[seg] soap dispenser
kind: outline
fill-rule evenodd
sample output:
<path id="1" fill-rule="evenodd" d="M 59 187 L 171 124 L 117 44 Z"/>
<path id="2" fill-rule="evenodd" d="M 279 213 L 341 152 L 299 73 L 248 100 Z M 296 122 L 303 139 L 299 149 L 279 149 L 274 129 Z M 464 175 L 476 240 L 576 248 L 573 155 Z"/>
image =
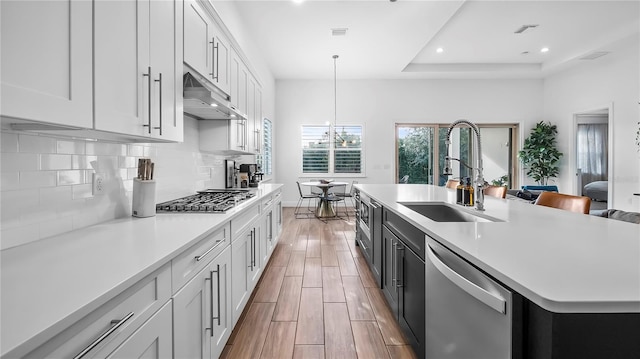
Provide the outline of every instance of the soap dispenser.
<path id="1" fill-rule="evenodd" d="M 463 205 L 463 194 L 465 186 L 464 182 L 465 181 L 461 178 L 457 186 L 456 187 L 456 204 Z"/>
<path id="2" fill-rule="evenodd" d="M 463 193 L 463 205 L 468 206 L 473 206 L 474 204 L 474 190 L 473 186 L 471 182 L 471 178 L 467 177 L 466 180 L 466 185 L 464 186 Z"/>

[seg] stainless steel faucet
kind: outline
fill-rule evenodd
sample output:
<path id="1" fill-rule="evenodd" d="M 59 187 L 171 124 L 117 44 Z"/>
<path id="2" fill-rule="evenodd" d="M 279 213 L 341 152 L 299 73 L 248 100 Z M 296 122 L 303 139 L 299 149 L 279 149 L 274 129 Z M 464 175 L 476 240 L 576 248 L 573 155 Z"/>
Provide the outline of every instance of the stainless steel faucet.
<path id="1" fill-rule="evenodd" d="M 483 175 L 482 153 L 481 146 L 481 137 L 479 129 L 475 124 L 467 120 L 462 119 L 454 122 L 449 126 L 445 142 L 447 149 L 447 154 L 445 157 L 445 167 L 442 175 L 448 176 L 452 175 L 451 160 L 457 160 L 464 164 L 463 162 L 458 159 L 449 157 L 450 146 L 451 144 L 450 137 L 452 130 L 460 124 L 464 124 L 470 127 L 476 135 L 477 160 L 477 164 L 475 168 L 477 175 L 475 181 L 475 201 L 477 210 L 484 211 L 484 197 L 483 190 L 485 181 Z"/>

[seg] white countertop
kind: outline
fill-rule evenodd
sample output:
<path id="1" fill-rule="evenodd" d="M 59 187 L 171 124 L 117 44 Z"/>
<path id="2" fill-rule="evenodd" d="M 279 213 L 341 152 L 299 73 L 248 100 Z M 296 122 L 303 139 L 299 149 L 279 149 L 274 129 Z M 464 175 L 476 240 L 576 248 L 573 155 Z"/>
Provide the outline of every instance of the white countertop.
<path id="1" fill-rule="evenodd" d="M 361 184 L 355 186 L 378 201 L 383 206 L 397 213 L 459 255 L 541 307 L 552 312 L 640 312 L 640 225 L 581 214 L 516 201 L 485 197 L 485 210 L 482 214 L 505 222 L 473 222 L 455 223 L 435 222 L 396 202 L 445 202 L 472 213 L 478 213 L 476 209 L 455 205 L 455 191 L 430 185 L 377 185 Z"/>
<path id="2" fill-rule="evenodd" d="M 280 184 L 263 184 L 258 187 L 255 196 L 223 214 L 191 213 L 175 214 L 162 212 L 151 218 L 124 218 L 89 227 L 2 251 L 1 258 L 1 348 L 3 355 L 21 345 L 36 346 L 105 303 L 116 295 L 154 271 L 247 208 L 259 202 L 261 198 L 282 187 Z"/>

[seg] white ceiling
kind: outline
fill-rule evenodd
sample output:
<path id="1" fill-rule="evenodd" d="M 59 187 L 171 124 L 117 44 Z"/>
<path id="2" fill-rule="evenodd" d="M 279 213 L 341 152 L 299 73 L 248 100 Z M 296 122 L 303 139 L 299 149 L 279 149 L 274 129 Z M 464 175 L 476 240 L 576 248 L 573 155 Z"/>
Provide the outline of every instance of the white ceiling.
<path id="1" fill-rule="evenodd" d="M 577 58 L 598 51 L 615 51 L 617 46 L 625 44 L 640 31 L 640 0 L 614 1 L 480 1 L 448 0 L 442 1 L 420 0 L 345 0 L 341 1 L 309 0 L 299 3 L 288 0 L 270 1 L 255 1 L 234 0 L 233 4 L 276 79 L 320 79 L 333 78 L 333 54 L 340 55 L 337 64 L 339 78 L 364 79 L 469 78 L 539 78 L 582 61 Z M 346 36 L 335 37 L 330 33 L 332 28 L 348 28 Z M 540 25 L 519 34 L 513 33 L 519 27 L 530 24 Z M 541 47 L 549 47 L 548 53 L 540 53 Z M 437 47 L 442 47 L 444 52 L 436 53 Z"/>

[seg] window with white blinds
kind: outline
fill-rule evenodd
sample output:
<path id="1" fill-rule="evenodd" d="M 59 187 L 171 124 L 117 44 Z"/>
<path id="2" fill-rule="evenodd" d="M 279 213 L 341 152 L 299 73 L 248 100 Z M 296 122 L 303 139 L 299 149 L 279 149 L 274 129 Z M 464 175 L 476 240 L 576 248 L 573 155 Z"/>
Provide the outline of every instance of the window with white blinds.
<path id="1" fill-rule="evenodd" d="M 348 125 L 335 127 L 328 125 L 302 125 L 302 173 L 333 174 L 358 174 L 362 173 L 363 162 L 362 149 L 362 126 L 356 125 Z"/>
<path id="2" fill-rule="evenodd" d="M 261 169 L 265 175 L 272 175 L 272 124 L 271 120 L 265 118 L 263 122 L 263 153 L 262 164 Z"/>

